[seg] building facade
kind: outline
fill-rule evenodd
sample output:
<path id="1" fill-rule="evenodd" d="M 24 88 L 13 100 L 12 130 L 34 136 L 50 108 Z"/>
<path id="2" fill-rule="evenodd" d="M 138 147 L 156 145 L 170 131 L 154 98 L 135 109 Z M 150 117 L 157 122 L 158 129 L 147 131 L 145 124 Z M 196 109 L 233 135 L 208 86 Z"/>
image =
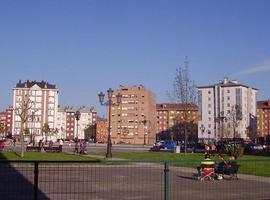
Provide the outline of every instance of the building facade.
<path id="1" fill-rule="evenodd" d="M 256 97 L 257 89 L 241 84 L 236 81 L 232 81 L 227 78 L 216 84 L 207 86 L 198 87 L 199 95 L 198 97 L 199 101 L 199 121 L 198 136 L 201 141 L 218 141 L 223 139 L 227 139 L 238 138 L 248 139 L 248 128 L 251 124 L 250 120 L 251 116 L 256 116 Z"/>
<path id="2" fill-rule="evenodd" d="M 108 120 L 106 119 L 98 119 L 96 123 L 96 142 L 101 143 L 107 143 L 108 135 Z"/>
<path id="3" fill-rule="evenodd" d="M 81 139 L 85 139 L 84 131 L 85 129 L 88 125 L 92 125 L 96 123 L 97 115 L 97 113 L 92 106 L 89 108 L 84 106 L 79 108 L 72 107 L 68 106 L 64 107 L 58 107 L 57 124 L 58 133 L 57 138 L 60 139 L 64 139 L 73 140 L 76 138 Z M 74 114 L 78 111 L 80 112 L 80 116 L 79 120 L 76 120 L 76 115 Z"/>
<path id="4" fill-rule="evenodd" d="M 13 111 L 12 107 L 10 107 L 5 110 L 6 111 L 0 112 L 0 124 L 3 126 L 4 130 L 1 134 L 2 134 L 1 136 L 3 137 L 8 135 L 8 134 L 12 133 L 12 119 Z"/>
<path id="5" fill-rule="evenodd" d="M 146 90 L 144 86 L 141 85 L 139 86 L 126 87 L 122 86 L 114 91 L 112 100 L 114 105 L 112 106 L 111 117 L 111 133 L 112 143 L 119 143 L 142 144 L 150 144 L 155 142 L 156 132 L 156 102 L 155 95 L 150 91 Z M 116 95 L 121 93 L 122 101 L 118 106 L 116 103 Z"/>
<path id="6" fill-rule="evenodd" d="M 190 123 L 194 124 L 193 130 L 189 130 L 189 135 L 193 134 L 192 135 L 197 138 L 198 137 L 197 133 L 198 119 L 198 106 L 197 106 L 193 104 L 180 104 L 164 103 L 162 104 L 158 104 L 156 105 L 157 115 L 157 135 L 162 137 L 158 138 L 160 139 L 164 139 L 183 140 L 183 138 L 181 138 L 181 132 L 183 132 L 183 130 L 179 129 L 182 127 L 179 127 L 185 123 Z M 167 137 L 169 136 L 170 138 Z"/>
<path id="7" fill-rule="evenodd" d="M 267 101 L 258 101 L 257 104 L 257 110 L 258 128 L 258 136 L 261 137 L 265 138 L 268 135 L 270 135 L 270 100 L 265 100 Z"/>
<path id="8" fill-rule="evenodd" d="M 33 137 L 37 140 L 44 138 L 42 131 L 42 128 L 46 122 L 52 130 L 56 128 L 56 118 L 58 107 L 58 99 L 59 93 L 58 88 L 54 85 L 43 81 L 39 82 L 33 81 L 29 81 L 23 82 L 19 81 L 13 88 L 13 105 L 12 128 L 12 135 L 19 135 L 21 127 L 21 117 L 19 116 L 23 109 L 27 111 L 27 117 L 26 128 L 28 128 L 31 135 Z M 25 102 L 28 102 L 26 107 L 23 106 Z"/>

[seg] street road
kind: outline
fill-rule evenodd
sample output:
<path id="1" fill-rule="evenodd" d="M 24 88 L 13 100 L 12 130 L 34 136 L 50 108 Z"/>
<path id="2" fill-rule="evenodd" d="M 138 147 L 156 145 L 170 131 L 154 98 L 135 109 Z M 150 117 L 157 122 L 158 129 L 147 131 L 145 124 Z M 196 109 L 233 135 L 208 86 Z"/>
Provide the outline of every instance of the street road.
<path id="1" fill-rule="evenodd" d="M 113 144 L 112 147 L 112 151 L 115 152 L 148 152 L 152 145 L 142 145 L 124 144 Z M 107 146 L 106 144 L 90 143 L 87 146 L 87 152 L 91 154 L 91 152 L 96 152 L 94 153 L 101 152 L 106 152 Z M 63 148 L 63 152 L 65 152 L 69 153 L 73 152 L 75 147 L 75 143 L 71 143 L 71 146 L 68 145 L 68 143 L 64 143 Z M 5 151 L 12 151 L 14 147 L 6 145 L 5 147 Z M 16 151 L 19 151 L 21 147 L 19 142 L 17 142 L 16 145 Z M 54 146 L 59 146 L 59 143 L 55 143 Z"/>
<path id="2" fill-rule="evenodd" d="M 88 165 L 84 164 L 52 164 L 49 166 L 41 165 L 39 169 L 39 199 L 73 200 L 77 199 L 104 200 L 164 200 L 164 170 L 162 165 L 145 163 L 122 164 L 121 165 L 95 164 Z M 264 200 L 269 199 L 270 195 L 270 179 L 248 176 L 240 176 L 240 180 L 233 180 L 211 181 L 199 182 L 193 178 L 192 173 L 196 171 L 194 169 L 170 167 L 169 176 L 169 199 L 173 200 L 177 200 L 181 199 L 186 200 L 214 200 L 221 199 L 240 200 L 238 199 L 251 200 L 257 199 Z M 0 183 L 0 196 L 7 200 L 12 199 L 32 199 L 33 195 L 33 167 L 22 164 L 11 166 L 1 164 L 0 167 L 1 176 Z"/>

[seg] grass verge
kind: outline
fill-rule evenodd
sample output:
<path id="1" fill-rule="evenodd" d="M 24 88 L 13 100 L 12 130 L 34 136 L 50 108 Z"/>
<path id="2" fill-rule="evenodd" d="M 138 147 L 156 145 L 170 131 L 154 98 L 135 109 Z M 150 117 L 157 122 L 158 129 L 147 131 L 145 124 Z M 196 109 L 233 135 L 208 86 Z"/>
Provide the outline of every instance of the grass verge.
<path id="1" fill-rule="evenodd" d="M 145 152 L 141 153 L 141 152 L 137 153 L 131 152 L 120 152 L 122 153 L 115 152 L 112 157 L 117 158 L 124 159 L 132 161 L 150 161 L 157 162 L 161 161 L 161 162 L 166 160 L 171 162 L 171 165 L 175 166 L 184 167 L 190 167 L 195 168 L 200 165 L 200 161 L 203 159 L 204 155 L 200 153 L 190 153 L 185 156 L 182 152 L 181 154 L 161 152 Z M 259 176 L 263 176 L 270 177 L 270 156 L 262 156 L 246 155 L 236 160 L 240 164 L 239 173 Z M 97 155 L 104 155 L 102 152 Z M 225 160 L 228 160 L 228 157 L 225 156 Z M 215 160 L 217 159 L 217 155 L 214 159 Z"/>

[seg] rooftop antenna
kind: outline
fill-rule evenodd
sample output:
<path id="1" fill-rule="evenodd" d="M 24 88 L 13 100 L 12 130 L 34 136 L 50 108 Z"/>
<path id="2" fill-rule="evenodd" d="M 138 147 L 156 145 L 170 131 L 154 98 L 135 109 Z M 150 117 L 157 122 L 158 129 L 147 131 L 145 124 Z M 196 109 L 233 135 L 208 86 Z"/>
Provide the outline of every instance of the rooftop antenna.
<path id="1" fill-rule="evenodd" d="M 188 71 L 189 65 L 188 56 L 185 56 L 185 63 L 184 61 L 185 69 L 184 67 L 185 73 L 185 77 L 187 81 L 188 78 L 188 74 L 189 76 Z"/>

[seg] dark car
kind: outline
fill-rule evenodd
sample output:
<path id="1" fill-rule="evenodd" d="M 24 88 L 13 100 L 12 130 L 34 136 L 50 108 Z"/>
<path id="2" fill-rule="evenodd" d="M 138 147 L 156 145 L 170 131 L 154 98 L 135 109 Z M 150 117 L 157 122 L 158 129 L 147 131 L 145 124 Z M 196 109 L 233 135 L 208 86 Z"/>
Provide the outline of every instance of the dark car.
<path id="1" fill-rule="evenodd" d="M 204 144 L 201 144 L 199 143 L 195 145 L 194 150 L 195 153 L 204 153 L 205 151 L 205 149 Z"/>

